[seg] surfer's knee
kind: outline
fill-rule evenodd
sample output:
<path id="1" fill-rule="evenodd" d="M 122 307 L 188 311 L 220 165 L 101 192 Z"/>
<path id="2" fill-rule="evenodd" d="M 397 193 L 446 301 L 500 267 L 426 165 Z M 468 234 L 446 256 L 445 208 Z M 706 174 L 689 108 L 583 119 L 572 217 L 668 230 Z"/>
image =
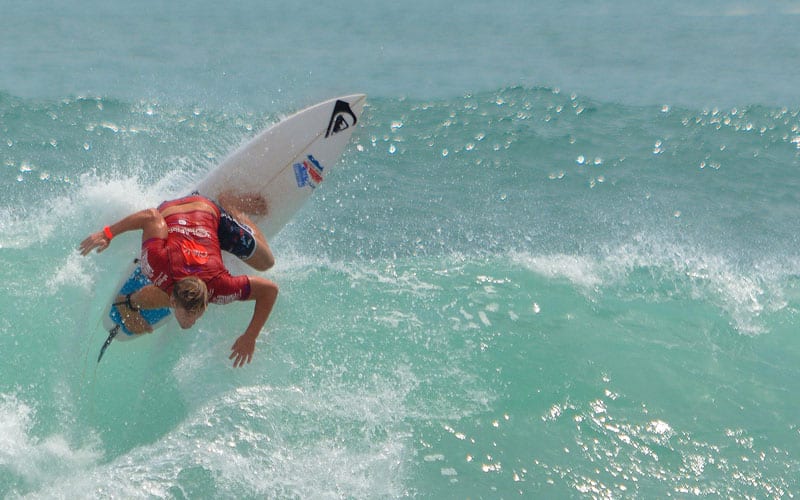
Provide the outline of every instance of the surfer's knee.
<path id="1" fill-rule="evenodd" d="M 270 247 L 262 233 L 256 227 L 253 235 L 255 240 L 255 250 L 251 257 L 254 262 L 244 261 L 249 265 L 260 271 L 267 271 L 275 265 L 275 259 Z"/>
<path id="2" fill-rule="evenodd" d="M 275 263 L 275 259 L 271 252 L 265 249 L 262 245 L 258 245 L 254 254 L 249 259 L 245 259 L 244 262 L 257 271 L 266 271 L 273 267 Z"/>

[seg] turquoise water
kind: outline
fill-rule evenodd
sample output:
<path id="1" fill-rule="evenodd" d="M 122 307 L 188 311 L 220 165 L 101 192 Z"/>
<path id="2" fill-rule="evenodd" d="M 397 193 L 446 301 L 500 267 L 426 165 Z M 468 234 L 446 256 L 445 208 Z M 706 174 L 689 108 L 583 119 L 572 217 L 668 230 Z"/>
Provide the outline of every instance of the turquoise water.
<path id="1" fill-rule="evenodd" d="M 592 2 L 537 6 L 527 2 L 386 4 L 350 1 L 318 7 L 260 2 L 178 5 L 72 2 L 4 6 L 0 44 L 0 496 L 14 498 L 537 498 L 790 497 L 800 494 L 800 381 L 798 216 L 800 133 L 796 31 L 799 10 L 790 2 L 657 6 Z M 85 235 L 131 212 L 184 192 L 232 149 L 281 117 L 324 98 L 352 92 L 369 93 L 368 107 L 343 160 L 300 213 L 272 242 L 278 264 L 268 274 L 282 289 L 251 366 L 235 371 L 226 356 L 251 315 L 248 303 L 212 309 L 191 332 L 172 325 L 141 341 L 112 344 L 100 366 L 94 363 L 102 341 L 101 310 L 138 242 L 135 235 L 121 236 L 106 253 L 81 259 L 75 249 Z"/>

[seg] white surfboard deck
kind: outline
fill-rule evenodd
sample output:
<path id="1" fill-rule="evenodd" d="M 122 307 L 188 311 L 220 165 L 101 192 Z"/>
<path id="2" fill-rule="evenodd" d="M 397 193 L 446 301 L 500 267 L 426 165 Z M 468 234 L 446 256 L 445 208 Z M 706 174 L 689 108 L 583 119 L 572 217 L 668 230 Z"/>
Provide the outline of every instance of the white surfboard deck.
<path id="1" fill-rule="evenodd" d="M 267 214 L 261 218 L 251 217 L 268 239 L 274 236 L 298 211 L 328 174 L 345 149 L 362 113 L 367 95 L 355 94 L 328 100 L 300 111 L 268 128 L 237 149 L 206 175 L 195 187 L 200 194 L 215 199 L 223 192 L 259 193 L 267 200 L 268 208 Z M 107 306 L 103 318 L 104 327 L 111 332 L 116 330 L 120 335 L 110 334 L 101 354 L 113 339 L 126 340 L 139 337 L 126 331 L 113 304 L 117 297 L 136 290 L 149 283 L 137 276 L 138 264 L 134 260 L 126 270 Z M 169 309 L 164 309 L 165 314 L 161 319 L 145 317 L 155 330 L 169 319 Z"/>

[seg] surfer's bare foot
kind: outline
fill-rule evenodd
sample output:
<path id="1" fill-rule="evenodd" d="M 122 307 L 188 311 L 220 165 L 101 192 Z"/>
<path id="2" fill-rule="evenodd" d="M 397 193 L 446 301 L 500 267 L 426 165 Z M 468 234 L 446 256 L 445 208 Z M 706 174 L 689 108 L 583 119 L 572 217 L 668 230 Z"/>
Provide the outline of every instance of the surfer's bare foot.
<path id="1" fill-rule="evenodd" d="M 231 191 L 227 191 L 220 194 L 217 201 L 227 210 L 235 212 L 241 212 L 252 216 L 261 217 L 266 215 L 268 211 L 268 206 L 264 197 L 257 193 L 235 193 Z"/>

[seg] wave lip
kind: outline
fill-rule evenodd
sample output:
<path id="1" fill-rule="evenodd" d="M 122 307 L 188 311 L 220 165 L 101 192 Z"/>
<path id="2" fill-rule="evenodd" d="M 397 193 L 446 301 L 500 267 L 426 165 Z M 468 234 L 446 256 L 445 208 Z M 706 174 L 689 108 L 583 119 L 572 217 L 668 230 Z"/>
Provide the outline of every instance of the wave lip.
<path id="1" fill-rule="evenodd" d="M 622 300 L 643 300 L 658 303 L 680 300 L 700 301 L 720 310 L 727 317 L 733 329 L 744 334 L 763 334 L 769 331 L 767 316 L 800 305 L 788 302 L 798 270 L 790 265 L 777 267 L 769 263 L 748 267 L 737 266 L 722 257 L 702 254 L 698 249 L 668 244 L 655 246 L 649 245 L 623 245 L 598 256 L 559 254 L 533 255 L 527 252 L 511 252 L 510 260 L 551 281 L 566 281 L 588 297 L 615 296 Z"/>

